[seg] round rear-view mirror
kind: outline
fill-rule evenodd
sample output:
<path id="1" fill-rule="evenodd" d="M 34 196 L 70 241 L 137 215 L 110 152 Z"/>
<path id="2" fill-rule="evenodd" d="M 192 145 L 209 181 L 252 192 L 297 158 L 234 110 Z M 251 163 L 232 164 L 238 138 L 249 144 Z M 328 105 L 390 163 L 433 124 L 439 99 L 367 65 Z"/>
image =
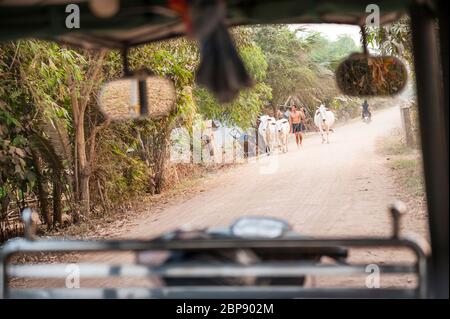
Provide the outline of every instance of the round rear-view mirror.
<path id="1" fill-rule="evenodd" d="M 168 115 L 174 108 L 176 100 L 176 94 L 175 87 L 172 81 L 161 77 L 154 76 L 150 76 L 145 78 L 124 78 L 106 83 L 101 89 L 99 97 L 99 106 L 102 113 L 108 118 L 112 120 L 122 120 L 142 118 L 160 118 Z"/>
<path id="2" fill-rule="evenodd" d="M 338 88 L 346 95 L 357 96 L 390 96 L 400 93 L 405 86 L 407 81 L 407 70 L 404 64 L 398 58 L 391 56 L 383 56 L 377 57 L 373 56 L 369 56 L 365 54 L 355 53 L 343 61 L 338 67 L 336 71 L 336 79 Z"/>

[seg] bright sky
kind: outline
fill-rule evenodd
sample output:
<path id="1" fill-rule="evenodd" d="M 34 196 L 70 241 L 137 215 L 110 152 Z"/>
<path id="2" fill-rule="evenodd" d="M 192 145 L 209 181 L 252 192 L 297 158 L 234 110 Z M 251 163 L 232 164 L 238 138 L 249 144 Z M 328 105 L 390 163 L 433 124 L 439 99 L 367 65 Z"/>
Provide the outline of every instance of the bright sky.
<path id="1" fill-rule="evenodd" d="M 319 32 L 330 40 L 335 40 L 339 37 L 337 36 L 346 34 L 353 38 L 357 46 L 360 42 L 360 26 L 337 24 L 295 24 L 288 26 L 293 29 L 300 27 L 311 30 Z"/>

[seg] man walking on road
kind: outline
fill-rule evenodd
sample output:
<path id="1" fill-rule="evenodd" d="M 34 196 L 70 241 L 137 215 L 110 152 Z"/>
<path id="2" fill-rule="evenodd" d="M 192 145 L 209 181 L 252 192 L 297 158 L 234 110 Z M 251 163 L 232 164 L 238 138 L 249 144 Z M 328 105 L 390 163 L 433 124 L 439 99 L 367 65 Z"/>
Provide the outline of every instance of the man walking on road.
<path id="1" fill-rule="evenodd" d="M 303 145 L 302 144 L 303 137 L 302 132 L 302 122 L 305 118 L 305 113 L 297 110 L 295 105 L 292 105 L 291 110 L 289 117 L 289 120 L 291 129 L 291 133 L 295 133 L 296 143 L 298 148 Z"/>

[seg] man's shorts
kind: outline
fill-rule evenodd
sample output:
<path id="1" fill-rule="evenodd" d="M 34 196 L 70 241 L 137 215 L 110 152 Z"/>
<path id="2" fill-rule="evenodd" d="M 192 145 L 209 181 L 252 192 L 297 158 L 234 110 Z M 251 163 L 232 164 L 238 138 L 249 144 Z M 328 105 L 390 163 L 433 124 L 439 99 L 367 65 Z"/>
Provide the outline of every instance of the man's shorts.
<path id="1" fill-rule="evenodd" d="M 302 124 L 300 123 L 295 123 L 297 124 L 292 124 L 292 129 L 293 133 L 301 133 L 302 131 Z"/>

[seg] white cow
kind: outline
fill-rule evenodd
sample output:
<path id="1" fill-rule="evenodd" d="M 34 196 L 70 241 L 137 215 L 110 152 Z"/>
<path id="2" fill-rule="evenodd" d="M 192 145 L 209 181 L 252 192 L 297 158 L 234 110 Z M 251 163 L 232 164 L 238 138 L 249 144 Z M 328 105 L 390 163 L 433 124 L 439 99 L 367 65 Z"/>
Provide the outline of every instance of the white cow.
<path id="1" fill-rule="evenodd" d="M 322 103 L 317 110 L 315 114 L 314 121 L 315 124 L 319 129 L 322 139 L 322 143 L 326 142 L 329 143 L 329 132 L 332 131 L 332 127 L 335 121 L 334 113 L 328 110 L 325 107 Z M 326 138 L 325 140 L 324 133 L 324 129 L 326 133 Z"/>
<path id="2" fill-rule="evenodd" d="M 269 124 L 268 122 L 269 141 L 269 145 L 271 152 L 276 149 L 277 143 L 277 129 L 276 120 L 274 117 L 270 117 L 268 120 Z"/>
<path id="3" fill-rule="evenodd" d="M 266 149 L 265 150 L 267 154 L 269 154 L 274 150 L 276 141 L 276 119 L 267 115 L 263 115 L 258 119 L 260 119 L 260 123 L 258 128 L 258 132 L 261 137 L 263 138 Z"/>
<path id="4" fill-rule="evenodd" d="M 276 122 L 277 131 L 278 145 L 280 149 L 284 153 L 288 151 L 288 138 L 290 130 L 290 125 L 288 120 L 286 119 L 281 119 Z"/>
<path id="5" fill-rule="evenodd" d="M 268 134 L 267 130 L 268 120 L 269 116 L 265 115 L 263 115 L 259 117 L 259 121 L 260 121 L 258 128 L 258 133 L 260 137 L 262 137 L 265 147 L 265 152 L 268 153 L 269 153 L 268 144 Z"/>

